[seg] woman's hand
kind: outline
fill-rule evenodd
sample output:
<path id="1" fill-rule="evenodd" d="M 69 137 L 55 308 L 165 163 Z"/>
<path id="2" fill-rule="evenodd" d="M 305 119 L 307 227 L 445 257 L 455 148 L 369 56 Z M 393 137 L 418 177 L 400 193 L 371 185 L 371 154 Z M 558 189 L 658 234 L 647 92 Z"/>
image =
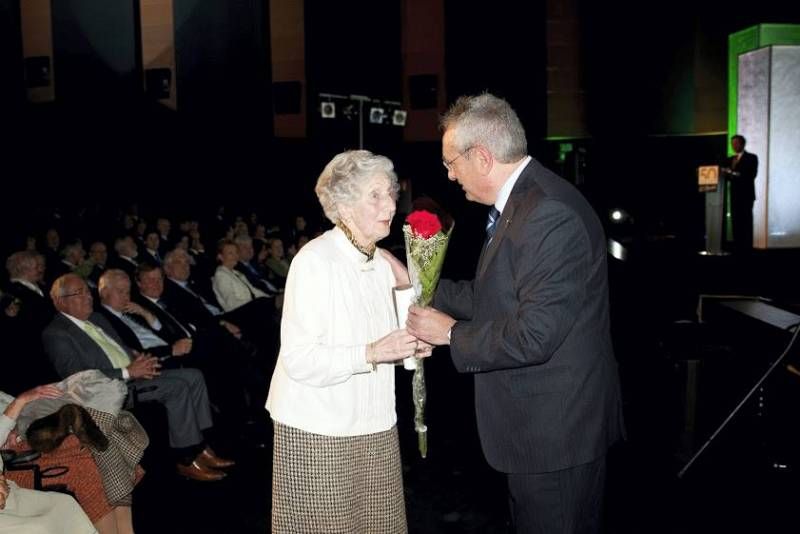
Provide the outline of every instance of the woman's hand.
<path id="1" fill-rule="evenodd" d="M 37 387 L 22 393 L 13 400 L 8 406 L 4 412 L 5 415 L 12 419 L 16 419 L 19 415 L 25 405 L 35 400 L 46 398 L 58 398 L 62 396 L 63 392 L 54 383 Z"/>
<path id="2" fill-rule="evenodd" d="M 396 280 L 396 284 L 399 286 L 410 284 L 410 278 L 406 266 L 390 252 L 382 248 L 378 248 L 381 254 L 389 263 Z"/>
<path id="3" fill-rule="evenodd" d="M 417 345 L 417 339 L 408 333 L 406 329 L 398 329 L 367 346 L 367 362 L 374 363 L 393 362 L 414 355 Z"/>

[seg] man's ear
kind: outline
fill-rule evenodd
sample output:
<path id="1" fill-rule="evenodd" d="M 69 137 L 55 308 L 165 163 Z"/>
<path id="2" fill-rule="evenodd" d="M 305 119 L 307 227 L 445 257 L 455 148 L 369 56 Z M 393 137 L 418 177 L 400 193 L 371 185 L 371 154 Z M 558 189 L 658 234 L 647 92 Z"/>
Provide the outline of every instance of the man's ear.
<path id="1" fill-rule="evenodd" d="M 489 174 L 493 166 L 494 160 L 493 154 L 486 148 L 480 145 L 476 145 L 473 149 L 474 155 L 478 164 L 480 170 L 482 174 Z"/>

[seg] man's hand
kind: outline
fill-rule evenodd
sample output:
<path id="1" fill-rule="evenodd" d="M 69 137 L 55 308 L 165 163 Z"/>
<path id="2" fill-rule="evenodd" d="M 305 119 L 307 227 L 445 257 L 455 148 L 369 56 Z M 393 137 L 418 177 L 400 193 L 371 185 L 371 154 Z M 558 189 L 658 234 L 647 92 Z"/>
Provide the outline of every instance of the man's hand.
<path id="1" fill-rule="evenodd" d="M 123 313 L 137 315 L 145 319 L 146 322 L 152 326 L 156 321 L 157 318 L 151 313 L 138 304 L 133 302 L 130 302 L 122 308 Z"/>
<path id="2" fill-rule="evenodd" d="M 177 357 L 187 355 L 192 349 L 192 340 L 189 338 L 184 338 L 179 340 L 172 345 L 172 355 Z"/>
<path id="3" fill-rule="evenodd" d="M 423 341 L 432 345 L 449 345 L 448 332 L 457 321 L 448 315 L 433 308 L 413 305 L 409 308 L 409 312 L 406 324 L 408 332 L 412 335 Z"/>
<path id="4" fill-rule="evenodd" d="M 160 371 L 161 365 L 156 357 L 150 356 L 152 355 L 134 352 L 135 358 L 127 368 L 129 374 L 132 379 L 136 379 L 140 378 L 147 379 L 151 379 L 160 375 Z"/>
<path id="5" fill-rule="evenodd" d="M 220 320 L 220 325 L 224 327 L 229 333 L 238 339 L 242 336 L 240 328 L 236 325 L 224 320 Z"/>

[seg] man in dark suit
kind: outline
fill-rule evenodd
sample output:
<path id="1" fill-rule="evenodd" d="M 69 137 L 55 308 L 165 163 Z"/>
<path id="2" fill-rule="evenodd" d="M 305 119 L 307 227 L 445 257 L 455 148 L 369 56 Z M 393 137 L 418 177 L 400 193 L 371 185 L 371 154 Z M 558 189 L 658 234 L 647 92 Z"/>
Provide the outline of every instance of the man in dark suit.
<path id="1" fill-rule="evenodd" d="M 116 255 L 110 259 L 108 267 L 123 270 L 132 280 L 135 275 L 135 272 L 139 262 L 137 261 L 138 253 L 138 248 L 134 239 L 130 236 L 123 236 L 115 239 L 114 247 Z"/>
<path id="2" fill-rule="evenodd" d="M 44 352 L 41 339 L 42 332 L 52 319 L 55 313 L 52 303 L 41 287 L 45 271 L 45 260 L 43 255 L 35 251 L 24 250 L 11 254 L 7 260 L 6 265 L 10 280 L 7 292 L 19 301 L 19 308 L 13 330 L 7 331 L 6 349 L 14 358 L 16 370 L 14 380 L 15 388 L 11 388 L 10 393 L 16 394 L 41 384 L 57 381 L 58 377 Z"/>
<path id="3" fill-rule="evenodd" d="M 164 405 L 167 413 L 170 445 L 179 450 L 182 457 L 177 466 L 178 473 L 186 477 L 203 481 L 220 480 L 225 474 L 216 469 L 232 465 L 231 461 L 217 457 L 209 447 L 205 446 L 202 431 L 211 428 L 212 422 L 206 387 L 201 372 L 191 369 L 160 370 L 160 365 L 155 357 L 131 351 L 116 334 L 106 319 L 93 311 L 91 293 L 85 282 L 78 275 L 69 274 L 59 277 L 53 284 L 50 295 L 58 312 L 42 334 L 43 343 L 48 356 L 62 378 L 87 369 L 98 369 L 110 378 L 131 381 L 141 401 L 153 400 Z"/>
<path id="4" fill-rule="evenodd" d="M 524 130 L 515 112 L 505 101 L 489 94 L 460 98 L 443 118 L 443 162 L 451 180 L 459 182 L 469 200 L 492 207 L 487 224 L 487 236 L 474 281 L 441 281 L 432 308 L 411 307 L 407 325 L 410 333 L 434 345 L 448 344 L 457 371 L 474 374 L 478 427 L 484 454 L 492 467 L 507 474 L 511 513 L 517 533 L 592 532 L 600 531 L 606 449 L 623 435 L 618 373 L 610 338 L 605 237 L 599 219 L 579 191 L 528 156 Z"/>
<path id="5" fill-rule="evenodd" d="M 130 279 L 124 271 L 116 269 L 109 269 L 99 278 L 98 287 L 101 305 L 98 309 L 99 313 L 105 317 L 123 341 L 126 346 L 141 352 L 147 352 L 157 357 L 161 360 L 174 357 L 180 358 L 190 353 L 192 349 L 192 340 L 185 337 L 178 339 L 172 344 L 159 335 L 161 327 L 160 321 L 151 313 L 138 304 L 130 301 L 130 292 L 131 284 Z"/>
<path id="6" fill-rule="evenodd" d="M 736 134 L 731 139 L 731 146 L 735 154 L 728 159 L 728 166 L 725 170 L 728 177 L 727 182 L 730 189 L 730 204 L 733 239 L 732 244 L 734 252 L 748 252 L 752 249 L 753 235 L 753 215 L 752 211 L 755 198 L 755 181 L 758 170 L 758 157 L 754 154 L 745 151 L 746 139 L 741 135 Z"/>

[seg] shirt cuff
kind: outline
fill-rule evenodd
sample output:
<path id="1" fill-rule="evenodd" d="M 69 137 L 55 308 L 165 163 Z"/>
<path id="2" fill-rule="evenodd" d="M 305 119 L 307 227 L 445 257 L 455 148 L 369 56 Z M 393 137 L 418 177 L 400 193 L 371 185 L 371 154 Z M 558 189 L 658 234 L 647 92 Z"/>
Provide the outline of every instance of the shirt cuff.
<path id="1" fill-rule="evenodd" d="M 119 369 L 121 370 L 123 380 L 127 380 L 131 379 L 130 374 L 127 368 L 123 368 Z"/>
<path id="2" fill-rule="evenodd" d="M 362 347 L 357 348 L 354 352 L 354 356 L 352 362 L 352 370 L 353 374 L 359 374 L 371 372 L 374 367 L 367 360 L 367 344 Z"/>

